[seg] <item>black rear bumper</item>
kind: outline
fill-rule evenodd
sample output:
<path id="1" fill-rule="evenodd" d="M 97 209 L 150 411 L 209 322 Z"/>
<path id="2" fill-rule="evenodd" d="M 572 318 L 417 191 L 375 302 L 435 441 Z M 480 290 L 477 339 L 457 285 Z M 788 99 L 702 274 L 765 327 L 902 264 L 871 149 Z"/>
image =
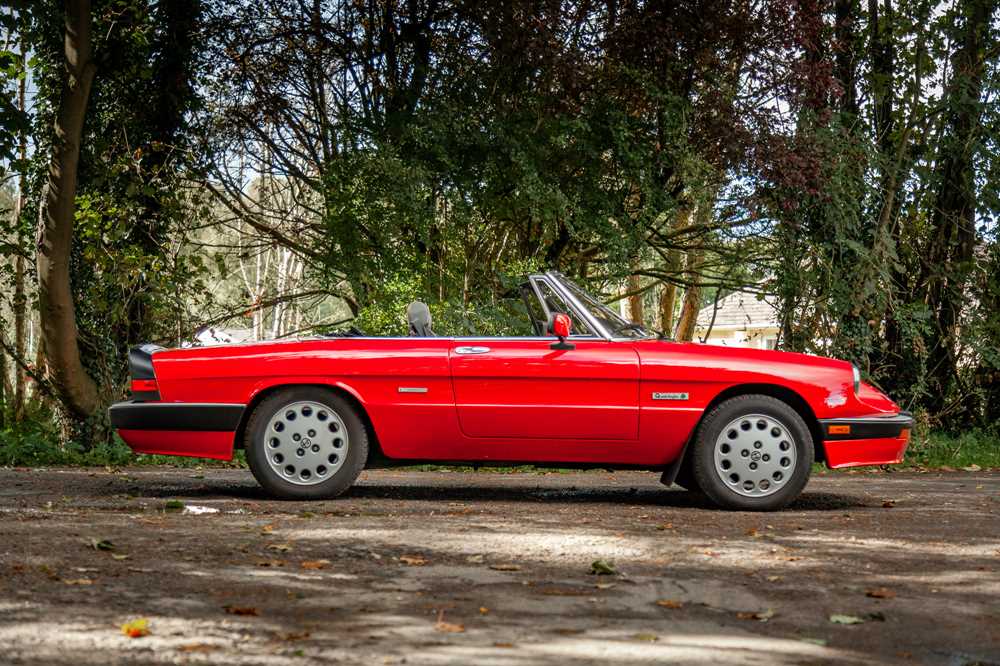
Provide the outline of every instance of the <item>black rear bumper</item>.
<path id="1" fill-rule="evenodd" d="M 109 409 L 109 415 L 112 426 L 116 429 L 133 430 L 183 431 L 205 431 L 234 432 L 238 427 L 245 408 L 244 404 L 216 403 L 149 403 L 128 401 L 114 404 Z"/>
<path id="2" fill-rule="evenodd" d="M 849 418 L 819 419 L 824 441 L 888 438 L 898 438 L 904 429 L 912 429 L 914 421 L 911 413 L 903 411 L 893 415 Z M 849 426 L 849 433 L 830 433 L 830 426 Z"/>

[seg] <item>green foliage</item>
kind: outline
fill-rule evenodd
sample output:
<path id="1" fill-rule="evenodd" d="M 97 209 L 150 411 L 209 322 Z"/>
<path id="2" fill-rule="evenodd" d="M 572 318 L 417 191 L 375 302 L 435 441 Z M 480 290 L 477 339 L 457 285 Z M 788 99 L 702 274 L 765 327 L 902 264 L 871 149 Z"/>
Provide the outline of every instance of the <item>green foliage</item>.
<path id="1" fill-rule="evenodd" d="M 49 420 L 36 417 L 0 432 L 0 466 L 34 467 L 51 466 L 103 466 L 164 465 L 188 468 L 204 466 L 220 466 L 246 468 L 245 458 L 242 451 L 236 451 L 232 462 L 154 455 L 135 455 L 122 440 L 116 437 L 88 447 L 76 442 L 65 442 L 60 431 Z"/>
<path id="2" fill-rule="evenodd" d="M 957 435 L 943 432 L 932 432 L 922 436 L 916 436 L 909 447 L 907 454 L 907 464 L 917 466 L 935 468 L 943 467 L 962 468 L 974 465 L 983 468 L 1000 469 L 1000 435 L 996 431 L 973 429 Z"/>

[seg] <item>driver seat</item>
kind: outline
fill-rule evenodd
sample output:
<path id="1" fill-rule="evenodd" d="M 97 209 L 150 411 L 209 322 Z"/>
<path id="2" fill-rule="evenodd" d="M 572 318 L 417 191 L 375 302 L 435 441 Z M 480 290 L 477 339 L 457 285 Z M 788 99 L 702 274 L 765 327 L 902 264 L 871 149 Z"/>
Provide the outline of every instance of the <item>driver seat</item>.
<path id="1" fill-rule="evenodd" d="M 407 306 L 406 314 L 409 326 L 409 337 L 435 337 L 432 327 L 432 320 L 430 310 L 426 303 L 418 301 L 414 301 Z"/>

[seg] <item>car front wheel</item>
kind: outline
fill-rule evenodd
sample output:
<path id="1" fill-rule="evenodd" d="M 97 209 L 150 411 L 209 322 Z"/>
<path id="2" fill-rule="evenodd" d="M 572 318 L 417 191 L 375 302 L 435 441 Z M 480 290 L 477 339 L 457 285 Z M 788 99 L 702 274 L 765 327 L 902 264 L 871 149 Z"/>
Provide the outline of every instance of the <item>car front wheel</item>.
<path id="1" fill-rule="evenodd" d="M 367 435 L 363 422 L 354 407 L 345 399 L 331 390 L 319 387 L 296 387 L 281 390 L 265 398 L 254 410 L 247 425 L 245 444 L 248 465 L 259 484 L 272 495 L 286 499 L 318 499 L 331 498 L 341 494 L 356 480 L 366 461 L 368 450 Z"/>
<path id="2" fill-rule="evenodd" d="M 783 508 L 799 496 L 809 478 L 814 457 L 814 444 L 809 428 L 797 411 L 779 399 L 764 395 L 743 395 L 726 400 L 711 410 L 700 425 L 696 436 L 692 470 L 698 486 L 707 497 L 720 506 L 731 509 L 765 511 Z"/>

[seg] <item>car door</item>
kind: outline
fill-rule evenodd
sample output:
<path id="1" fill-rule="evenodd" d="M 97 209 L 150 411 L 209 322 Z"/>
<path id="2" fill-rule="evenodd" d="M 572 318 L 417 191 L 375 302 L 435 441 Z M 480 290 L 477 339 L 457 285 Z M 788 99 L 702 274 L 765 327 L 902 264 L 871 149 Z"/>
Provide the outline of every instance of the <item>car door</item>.
<path id="1" fill-rule="evenodd" d="M 553 339 L 526 338 L 522 339 L 456 339 L 449 354 L 457 410 L 461 430 L 467 437 L 633 440 L 638 436 L 638 393 L 639 357 L 630 344 L 593 340 L 574 339 L 575 350 L 550 350 Z"/>

